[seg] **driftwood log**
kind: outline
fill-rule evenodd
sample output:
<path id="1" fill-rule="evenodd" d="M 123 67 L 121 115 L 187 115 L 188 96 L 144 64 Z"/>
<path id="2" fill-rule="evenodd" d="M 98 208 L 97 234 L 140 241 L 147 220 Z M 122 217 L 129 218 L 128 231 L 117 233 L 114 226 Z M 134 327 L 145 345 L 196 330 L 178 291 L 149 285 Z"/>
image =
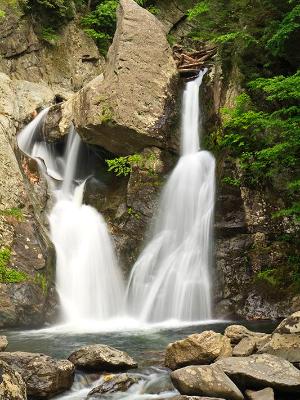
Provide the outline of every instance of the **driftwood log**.
<path id="1" fill-rule="evenodd" d="M 187 80 L 194 79 L 198 75 L 200 70 L 208 66 L 207 62 L 215 55 L 217 51 L 217 47 L 210 47 L 206 46 L 197 51 L 191 52 L 185 52 L 181 46 L 175 45 L 173 48 L 174 59 L 175 58 L 178 71 L 183 78 Z"/>

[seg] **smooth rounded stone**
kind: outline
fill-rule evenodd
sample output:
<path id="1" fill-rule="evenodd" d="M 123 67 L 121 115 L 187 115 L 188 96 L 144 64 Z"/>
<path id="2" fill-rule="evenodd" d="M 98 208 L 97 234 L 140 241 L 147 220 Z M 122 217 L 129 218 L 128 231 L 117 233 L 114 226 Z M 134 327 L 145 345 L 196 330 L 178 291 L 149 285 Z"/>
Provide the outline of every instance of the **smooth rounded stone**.
<path id="1" fill-rule="evenodd" d="M 87 370 L 110 371 L 120 371 L 138 367 L 137 366 L 137 363 L 125 352 L 106 345 L 96 344 L 94 345 L 89 345 L 81 348 L 75 351 L 70 355 L 68 359 L 79 369 Z"/>
<path id="2" fill-rule="evenodd" d="M 236 357 L 245 357 L 250 355 L 254 353 L 256 349 L 256 340 L 253 338 L 248 337 L 244 337 L 233 349 L 233 351 L 232 355 Z"/>
<path id="3" fill-rule="evenodd" d="M 104 381 L 98 386 L 91 390 L 88 394 L 87 399 L 94 398 L 102 397 L 103 394 L 118 392 L 125 392 L 134 384 L 138 383 L 139 379 L 133 376 L 125 373 L 118 375 L 108 375 L 104 377 Z"/>
<path id="4" fill-rule="evenodd" d="M 269 354 L 256 354 L 248 357 L 231 357 L 218 360 L 214 365 L 219 366 L 235 383 L 240 389 L 258 389 L 267 387 L 271 387 L 275 390 L 292 393 L 300 393 L 300 371 L 296 368 L 288 361 Z"/>
<path id="5" fill-rule="evenodd" d="M 0 361 L 0 399 L 7 400 L 27 400 L 26 390 L 26 386 L 24 381 L 19 373 L 11 368 L 10 366 L 2 361 Z"/>
<path id="6" fill-rule="evenodd" d="M 259 348 L 258 353 L 266 353 L 274 355 L 282 358 L 293 363 L 296 362 L 300 362 L 300 335 L 294 334 L 284 334 L 274 333 L 271 337 L 263 346 Z"/>
<path id="7" fill-rule="evenodd" d="M 243 338 L 252 337 L 261 338 L 265 336 L 266 335 L 265 333 L 255 332 L 251 331 L 242 325 L 229 325 L 225 330 L 224 335 L 229 338 L 232 344 L 236 344 L 240 342 Z"/>
<path id="8" fill-rule="evenodd" d="M 245 393 L 247 399 L 250 400 L 275 400 L 273 388 L 266 388 L 258 391 L 246 390 Z"/>
<path id="9" fill-rule="evenodd" d="M 74 379 L 74 371 L 75 369 L 72 363 L 67 360 L 56 360 L 48 356 L 43 354 L 23 352 L 2 352 L 0 355 L 0 360 L 4 361 L 21 375 L 26 385 L 28 396 L 39 398 L 48 398 L 63 392 L 71 387 Z"/>
<path id="10" fill-rule="evenodd" d="M 171 379 L 176 389 L 182 394 L 192 396 L 204 396 L 223 397 L 229 400 L 243 400 L 244 396 L 239 389 L 228 377 L 221 369 L 213 365 L 214 366 L 191 366 L 182 368 L 172 372 L 171 375 Z"/>
<path id="11" fill-rule="evenodd" d="M 232 350 L 229 339 L 221 334 L 213 331 L 205 331 L 199 334 L 193 334 L 184 339 L 171 343 L 166 347 L 165 362 L 165 366 L 173 370 L 188 365 L 193 365 L 210 364 L 219 357 L 228 357 L 232 355 Z"/>
<path id="12" fill-rule="evenodd" d="M 0 336 L 0 351 L 4 351 L 8 345 L 7 337 L 5 336 Z"/>
<path id="13" fill-rule="evenodd" d="M 300 311 L 297 311 L 286 318 L 282 321 L 274 331 L 274 333 L 287 334 L 300 334 Z"/>

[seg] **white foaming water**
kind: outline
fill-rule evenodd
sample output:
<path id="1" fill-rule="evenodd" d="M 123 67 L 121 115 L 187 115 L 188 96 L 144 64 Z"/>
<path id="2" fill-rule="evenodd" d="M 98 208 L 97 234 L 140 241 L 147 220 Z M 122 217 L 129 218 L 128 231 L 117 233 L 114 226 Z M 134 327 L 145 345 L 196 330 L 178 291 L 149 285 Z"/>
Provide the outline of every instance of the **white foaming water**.
<path id="1" fill-rule="evenodd" d="M 95 320 L 101 322 L 117 316 L 122 312 L 122 303 L 124 299 L 124 286 L 122 276 L 117 264 L 112 243 L 104 219 L 93 207 L 82 204 L 83 191 L 85 182 L 79 184 L 75 182 L 81 141 L 79 136 L 74 129 L 70 132 L 64 156 L 56 154 L 54 145 L 44 142 L 39 136 L 41 126 L 48 110 L 43 110 L 18 136 L 18 145 L 23 152 L 38 161 L 42 171 L 49 181 L 49 176 L 54 179 L 50 186 L 54 189 L 52 194 L 57 199 L 49 217 L 50 225 L 50 236 L 56 250 L 56 283 L 61 302 L 65 322 L 80 325 L 86 320 Z"/>
<path id="2" fill-rule="evenodd" d="M 143 321 L 155 322 L 170 319 L 185 321 L 203 320 L 211 318 L 210 272 L 212 245 L 212 231 L 215 191 L 215 161 L 212 155 L 206 151 L 199 151 L 199 132 L 201 125 L 199 110 L 199 88 L 206 71 L 202 71 L 196 80 L 187 83 L 183 98 L 182 133 L 182 155 L 168 181 L 161 197 L 159 212 L 154 229 L 153 237 L 140 256 L 134 266 L 129 280 L 127 292 L 128 306 L 130 314 Z"/>

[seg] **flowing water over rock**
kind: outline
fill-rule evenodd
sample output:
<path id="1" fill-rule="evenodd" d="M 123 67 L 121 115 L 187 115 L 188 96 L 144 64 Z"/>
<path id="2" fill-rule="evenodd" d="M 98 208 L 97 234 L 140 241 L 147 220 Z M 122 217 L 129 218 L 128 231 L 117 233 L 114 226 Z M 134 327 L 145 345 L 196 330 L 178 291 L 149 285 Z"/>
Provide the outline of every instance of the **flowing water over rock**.
<path id="1" fill-rule="evenodd" d="M 182 131 L 182 154 L 164 189 L 152 239 L 146 247 L 133 267 L 128 286 L 128 296 L 129 310 L 132 315 L 141 320 L 155 322 L 170 319 L 185 321 L 191 321 L 209 319 L 211 315 L 210 284 L 210 274 L 212 243 L 212 230 L 215 190 L 215 162 L 213 156 L 208 152 L 199 150 L 199 131 L 201 131 L 201 113 L 199 116 L 199 90 L 205 71 L 194 81 L 187 83 L 183 98 Z"/>
<path id="2" fill-rule="evenodd" d="M 53 144 L 46 143 L 41 136 L 41 125 L 48 110 L 44 110 L 18 135 L 18 143 L 21 150 L 26 154 L 36 159 L 47 179 L 55 200 L 55 204 L 49 216 L 50 228 L 50 237 L 55 246 L 57 259 L 56 268 L 56 281 L 65 322 L 70 322 L 76 324 L 82 324 L 84 320 L 92 319 L 101 322 L 119 314 L 122 309 L 122 304 L 124 297 L 124 290 L 122 276 L 117 264 L 112 243 L 104 219 L 94 208 L 82 204 L 82 196 L 85 181 L 89 175 L 82 177 L 79 160 L 81 140 L 77 133 L 72 128 L 63 154 L 59 156 Z"/>

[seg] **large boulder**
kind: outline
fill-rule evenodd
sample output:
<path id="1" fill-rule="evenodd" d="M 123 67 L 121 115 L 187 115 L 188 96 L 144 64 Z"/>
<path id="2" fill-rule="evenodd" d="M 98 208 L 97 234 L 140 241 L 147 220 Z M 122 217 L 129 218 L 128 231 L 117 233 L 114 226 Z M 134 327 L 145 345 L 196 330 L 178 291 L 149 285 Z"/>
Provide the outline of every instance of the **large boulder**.
<path id="1" fill-rule="evenodd" d="M 167 347 L 165 357 L 165 366 L 173 370 L 187 365 L 206 364 L 211 363 L 219 357 L 227 357 L 232 355 L 232 350 L 229 339 L 221 334 L 210 331 L 205 331 L 199 334 L 193 334 L 184 339 L 171 343 Z"/>
<path id="2" fill-rule="evenodd" d="M 1 352 L 5 350 L 8 344 L 7 337 L 5 336 L 0 336 L 0 350 Z"/>
<path id="3" fill-rule="evenodd" d="M 171 400 L 224 400 L 226 399 L 217 397 L 219 398 L 208 396 L 210 397 L 196 396 L 192 396 L 178 395 L 167 399 Z"/>
<path id="4" fill-rule="evenodd" d="M 213 366 L 191 366 L 179 369 L 171 373 L 171 379 L 174 385 L 179 391 L 181 394 L 193 396 L 203 396 L 223 397 L 229 400 L 243 400 L 244 397 L 238 388 L 227 376 L 220 368 Z"/>
<path id="5" fill-rule="evenodd" d="M 296 334 L 284 334 L 274 333 L 270 339 L 262 346 L 259 348 L 258 353 L 266 353 L 274 355 L 285 359 L 293 363 L 296 362 L 300 362 L 300 335 Z"/>
<path id="6" fill-rule="evenodd" d="M 48 356 L 43 354 L 23 352 L 2 352 L 0 355 L 0 360 L 6 363 L 21 375 L 26 385 L 28 395 L 34 398 L 42 399 L 43 398 L 49 398 L 70 388 L 73 382 L 75 369 L 72 363 L 67 360 L 56 360 Z"/>
<path id="7" fill-rule="evenodd" d="M 69 356 L 69 360 L 79 369 L 89 370 L 104 371 L 119 371 L 126 370 L 137 367 L 137 364 L 127 353 L 109 346 L 98 344 L 93 345 L 89 345 L 81 348 L 75 351 Z"/>
<path id="8" fill-rule="evenodd" d="M 112 393 L 117 392 L 125 392 L 134 384 L 138 383 L 139 379 L 133 376 L 126 373 L 116 375 L 108 375 L 104 376 L 103 382 L 88 393 L 88 398 L 102 398 L 104 394 Z"/>
<path id="9" fill-rule="evenodd" d="M 300 311 L 297 311 L 282 321 L 275 330 L 274 333 L 287 334 L 300 334 Z"/>
<path id="10" fill-rule="evenodd" d="M 171 131 L 170 127 L 174 110 L 173 97 L 177 75 L 176 65 L 162 25 L 156 17 L 132 0 L 121 0 L 118 11 L 117 28 L 112 45 L 108 53 L 108 59 L 104 73 L 93 80 L 62 106 L 61 110 L 57 109 L 49 113 L 49 118 L 54 118 L 56 113 L 63 113 L 59 126 L 60 134 L 65 134 L 72 120 L 79 134 L 88 142 L 98 145 L 116 154 L 129 154 L 137 152 L 148 146 L 166 147 L 169 143 L 168 136 Z"/>
<path id="11" fill-rule="evenodd" d="M 254 353 L 256 349 L 256 342 L 254 338 L 246 337 L 245 337 L 233 348 L 233 352 L 232 355 L 236 357 L 243 357 L 248 356 Z"/>
<path id="12" fill-rule="evenodd" d="M 20 374 L 2 361 L 0 361 L 0 399 L 7 400 L 27 400 L 26 386 Z"/>
<path id="13" fill-rule="evenodd" d="M 229 325 L 225 330 L 224 335 L 229 338 L 232 344 L 236 344 L 240 342 L 243 338 L 262 338 L 266 336 L 266 334 L 264 333 L 255 332 L 251 331 L 242 325 Z"/>
<path id="14" fill-rule="evenodd" d="M 267 354 L 258 354 L 247 357 L 231 357 L 218 360 L 214 365 L 219 366 L 233 381 L 240 388 L 244 389 L 249 388 L 258 389 L 268 387 L 270 387 L 280 392 L 300 393 L 300 371 L 294 367 L 291 363 L 278 357 Z"/>

